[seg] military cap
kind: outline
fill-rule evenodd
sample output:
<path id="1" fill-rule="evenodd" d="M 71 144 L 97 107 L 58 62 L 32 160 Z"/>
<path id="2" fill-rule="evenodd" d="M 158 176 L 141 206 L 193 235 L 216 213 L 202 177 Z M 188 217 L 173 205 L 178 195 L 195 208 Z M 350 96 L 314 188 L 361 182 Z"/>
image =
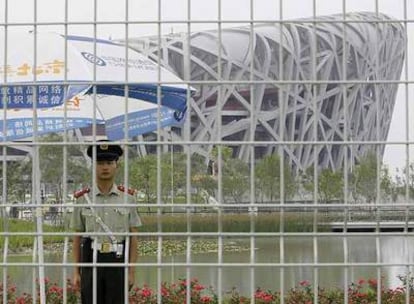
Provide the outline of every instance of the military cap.
<path id="1" fill-rule="evenodd" d="M 119 157 L 123 155 L 123 151 L 121 147 L 118 145 L 111 144 L 109 141 L 99 141 L 99 144 L 89 146 L 87 150 L 87 155 L 91 158 L 93 158 L 93 150 L 96 146 L 96 160 L 98 161 L 102 161 L 106 160 L 109 161 L 118 160 Z"/>

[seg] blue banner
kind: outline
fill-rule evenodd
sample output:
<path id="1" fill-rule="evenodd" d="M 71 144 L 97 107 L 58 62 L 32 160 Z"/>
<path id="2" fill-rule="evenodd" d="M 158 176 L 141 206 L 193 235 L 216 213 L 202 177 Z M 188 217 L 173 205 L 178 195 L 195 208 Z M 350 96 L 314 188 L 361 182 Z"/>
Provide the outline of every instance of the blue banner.
<path id="1" fill-rule="evenodd" d="M 156 131 L 158 127 L 158 121 L 160 121 L 160 127 L 164 128 L 168 126 L 176 126 L 181 125 L 183 121 L 177 121 L 175 117 L 175 111 L 166 107 L 161 107 L 159 114 L 156 108 L 147 110 L 143 110 L 128 114 L 127 120 L 128 126 L 128 131 L 127 138 L 129 138 L 151 132 Z M 68 130 L 90 126 L 93 122 L 93 118 L 67 118 L 65 122 L 64 117 L 39 117 L 37 120 L 37 135 L 42 135 L 50 133 L 59 133 Z M 34 122 L 32 117 L 23 117 L 21 118 L 11 118 L 6 120 L 6 132 L 0 126 L 0 136 L 4 140 L 15 140 L 29 138 L 33 136 L 34 132 Z M 96 120 L 95 124 L 105 124 L 106 136 L 111 140 L 120 140 L 125 138 L 125 116 L 121 115 L 106 121 Z M 0 125 L 3 126 L 3 121 L 0 119 Z"/>
<path id="2" fill-rule="evenodd" d="M 169 126 L 177 126 L 182 124 L 175 119 L 175 111 L 166 107 L 162 107 L 159 114 L 157 109 L 150 109 L 128 114 L 127 120 L 128 128 L 128 133 L 126 138 L 129 138 L 157 130 L 158 126 L 158 120 L 160 123 L 160 127 L 163 128 Z M 107 120 L 105 124 L 106 134 L 109 140 L 120 140 L 125 138 L 125 116 L 121 115 L 112 119 Z"/>
<path id="3" fill-rule="evenodd" d="M 161 86 L 161 92 L 160 101 L 161 105 L 176 110 L 175 116 L 177 120 L 181 120 L 184 116 L 187 106 L 187 89 L 165 86 Z M 158 103 L 158 97 L 157 93 L 158 87 L 157 85 L 147 84 L 140 84 L 138 85 L 128 85 L 128 98 L 134 98 L 139 99 L 150 102 L 156 104 Z M 125 96 L 125 85 L 97 85 L 96 90 L 97 94 L 101 94 L 121 96 Z M 87 93 L 91 93 L 92 89 L 91 87 Z"/>
<path id="4" fill-rule="evenodd" d="M 33 108 L 33 104 L 35 96 L 37 101 L 36 108 L 46 108 L 55 107 L 63 104 L 63 102 L 87 90 L 86 94 L 93 94 L 93 86 L 87 85 L 73 85 L 67 86 L 67 90 L 65 95 L 65 86 L 57 84 L 38 84 L 36 85 L 13 85 L 0 87 L 0 108 L 3 108 L 3 104 L 6 103 L 8 109 Z M 185 115 L 187 104 L 187 89 L 162 86 L 160 99 L 161 105 L 176 110 L 175 114 L 176 120 L 181 120 Z M 128 96 L 131 98 L 139 99 L 157 104 L 158 100 L 157 95 L 158 85 L 143 84 L 141 85 L 129 85 Z M 96 93 L 101 94 L 121 96 L 125 96 L 125 85 L 111 85 L 103 84 L 96 86 Z"/>
<path id="5" fill-rule="evenodd" d="M 92 122 L 92 120 L 88 118 L 69 118 L 65 121 L 60 117 L 55 118 L 51 117 L 46 118 L 37 118 L 37 135 L 42 135 L 50 133 L 58 133 L 67 130 L 89 126 Z M 4 140 L 14 140 L 27 138 L 33 136 L 34 132 L 34 122 L 32 118 L 15 118 L 13 119 L 7 119 L 6 126 L 6 131 L 4 132 L 3 128 L 0 127 L 0 137 Z M 3 120 L 0 120 L 0 126 L 3 126 Z"/>
<path id="6" fill-rule="evenodd" d="M 55 107 L 63 104 L 63 102 L 75 96 L 88 89 L 89 85 L 75 85 L 67 87 L 67 91 L 65 91 L 65 86 L 57 84 L 39 84 L 35 85 L 20 85 L 0 86 L 0 107 L 3 108 L 5 102 L 8 109 L 33 108 L 34 97 L 36 97 L 36 108 L 46 108 Z"/>

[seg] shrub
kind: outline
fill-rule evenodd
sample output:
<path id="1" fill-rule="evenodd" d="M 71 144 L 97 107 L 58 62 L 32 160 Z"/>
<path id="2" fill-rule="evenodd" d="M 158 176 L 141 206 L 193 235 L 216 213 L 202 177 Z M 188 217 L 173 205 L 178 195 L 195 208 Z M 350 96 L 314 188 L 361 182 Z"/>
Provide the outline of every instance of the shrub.
<path id="1" fill-rule="evenodd" d="M 191 298 L 191 304 L 218 304 L 218 297 L 212 287 L 207 287 L 202 284 L 195 278 L 188 281 L 185 279 L 180 279 L 176 282 L 168 283 L 163 281 L 159 294 L 148 286 L 136 287 L 131 290 L 129 296 L 129 304 L 156 304 L 160 295 L 162 304 L 179 304 L 186 303 L 187 295 Z M 355 283 L 350 284 L 346 291 L 347 292 L 348 304 L 376 304 L 379 297 L 382 304 L 397 304 L 414 303 L 414 295 L 410 294 L 410 300 L 406 301 L 407 288 L 412 289 L 412 285 L 413 279 L 411 274 L 403 277 L 399 277 L 404 284 L 403 286 L 392 289 L 385 288 L 374 279 L 370 279 L 366 280 L 362 279 Z M 315 297 L 315 292 L 317 292 L 317 299 L 319 304 L 344 304 L 345 292 L 342 288 L 336 288 L 326 289 L 319 287 L 315 289 L 308 281 L 302 281 L 295 287 L 286 292 L 284 296 L 284 303 L 289 304 L 309 304 L 314 303 Z M 7 285 L 7 304 L 34 304 L 32 295 L 24 293 L 18 297 L 16 287 L 8 278 Z M 255 303 L 260 304 L 281 304 L 281 293 L 257 288 L 253 295 Z M 63 289 L 56 284 L 45 279 L 46 293 L 46 304 L 63 304 Z M 251 303 L 251 298 L 242 295 L 234 288 L 224 296 L 223 303 L 228 304 L 234 304 Z M 67 281 L 67 304 L 75 304 L 79 303 L 79 290 L 74 287 L 70 280 Z M 4 286 L 0 281 L 0 304 L 3 304 Z"/>
<path id="2" fill-rule="evenodd" d="M 46 304 L 63 304 L 63 288 L 58 286 L 58 284 L 52 282 L 47 278 L 45 278 L 45 288 Z M 17 294 L 15 285 L 11 284 L 9 279 L 8 281 L 7 286 L 7 304 L 34 304 L 33 296 L 27 293 L 22 293 L 19 297 Z M 79 301 L 80 293 L 78 289 L 74 287 L 70 280 L 68 278 L 67 285 L 67 304 L 77 304 Z M 3 304 L 3 283 L 0 282 L 0 304 Z M 41 298 L 40 297 L 39 286 L 39 282 L 37 280 L 37 299 Z"/>
<path id="3" fill-rule="evenodd" d="M 5 293 L 6 293 L 7 297 L 6 298 L 9 304 L 10 303 L 14 303 L 14 302 L 16 298 L 16 292 L 17 290 L 15 285 L 11 283 L 9 276 L 7 279 L 6 286 L 2 283 L 4 282 L 0 282 L 0 304 L 3 304 L 3 298 Z M 7 288 L 6 292 L 4 289 L 4 288 Z"/>
<path id="4" fill-rule="evenodd" d="M 192 304 L 200 304 L 207 303 L 214 304 L 218 303 L 217 297 L 214 293 L 211 287 L 206 288 L 205 286 L 199 283 L 198 279 L 195 278 L 190 281 L 189 288 L 186 279 L 181 279 L 176 283 L 169 284 L 164 282 L 161 287 L 161 294 L 162 304 L 169 304 L 186 303 L 187 291 L 188 289 Z M 140 288 L 138 287 L 131 290 L 129 300 L 130 303 L 139 304 L 157 304 L 157 293 L 152 290 L 147 286 Z"/>

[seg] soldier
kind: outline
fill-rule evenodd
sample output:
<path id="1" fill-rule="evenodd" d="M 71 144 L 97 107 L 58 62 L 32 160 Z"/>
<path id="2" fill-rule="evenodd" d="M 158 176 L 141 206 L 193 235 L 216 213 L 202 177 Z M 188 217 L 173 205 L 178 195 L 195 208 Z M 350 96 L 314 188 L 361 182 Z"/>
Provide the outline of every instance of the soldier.
<path id="1" fill-rule="evenodd" d="M 94 268 L 92 263 L 123 263 L 127 255 L 130 263 L 135 263 L 137 259 L 137 239 L 136 235 L 127 236 L 128 232 L 136 233 L 141 225 L 141 221 L 136 209 L 136 203 L 132 191 L 121 186 L 116 186 L 114 181 L 118 166 L 118 159 L 124 153 L 120 145 L 114 145 L 107 142 L 101 142 L 98 146 L 88 146 L 87 155 L 93 160 L 93 150 L 96 149 L 96 175 L 95 190 L 85 188 L 75 193 L 78 203 L 84 206 L 75 207 L 71 219 L 71 227 L 74 231 L 87 233 L 82 236 L 73 236 L 73 255 L 75 263 L 91 263 L 91 266 L 83 267 L 75 266 L 73 278 L 75 286 L 81 287 L 81 294 L 82 304 L 93 303 L 93 294 Z M 125 287 L 125 266 L 115 267 L 111 266 L 105 267 L 98 265 L 96 271 L 96 304 L 117 304 L 128 302 L 124 299 Z M 130 289 L 134 283 L 135 266 L 128 266 L 128 285 Z"/>

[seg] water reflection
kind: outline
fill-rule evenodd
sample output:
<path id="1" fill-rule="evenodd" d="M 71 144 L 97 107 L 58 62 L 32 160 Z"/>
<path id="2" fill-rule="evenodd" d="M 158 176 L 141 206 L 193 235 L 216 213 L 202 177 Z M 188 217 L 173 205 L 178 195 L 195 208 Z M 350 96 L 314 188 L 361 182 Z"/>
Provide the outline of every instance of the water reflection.
<path id="1" fill-rule="evenodd" d="M 393 287 L 401 285 L 397 276 L 412 270 L 414 241 L 412 237 L 406 236 L 382 236 L 377 240 L 375 236 L 365 236 L 349 235 L 345 238 L 342 234 L 334 236 L 302 237 L 285 237 L 282 247 L 279 238 L 256 238 L 253 245 L 248 238 L 244 239 L 232 240 L 245 247 L 254 246 L 255 250 L 251 250 L 240 252 L 224 252 L 222 256 L 222 265 L 219 264 L 219 254 L 213 252 L 191 256 L 191 263 L 197 264 L 189 267 L 173 265 L 176 263 L 186 263 L 186 255 L 168 256 L 162 257 L 162 262 L 170 265 L 157 264 L 156 256 L 140 257 L 138 262 L 143 264 L 137 267 L 136 278 L 138 285 L 147 284 L 153 288 L 157 286 L 158 276 L 161 275 L 161 281 L 173 281 L 185 277 L 188 269 L 192 277 L 197 277 L 203 284 L 214 286 L 217 290 L 218 274 L 221 268 L 222 280 L 222 292 L 230 291 L 235 286 L 243 293 L 248 294 L 251 289 L 259 286 L 266 289 L 279 290 L 283 284 L 285 289 L 292 288 L 301 281 L 306 280 L 324 287 L 342 287 L 361 278 L 376 278 L 378 266 L 374 263 L 389 264 L 379 267 L 386 286 Z M 6 271 L 20 291 L 31 292 L 33 278 L 31 274 L 33 267 L 29 266 L 9 266 Z M 62 267 L 57 266 L 46 266 L 45 272 L 53 281 L 62 282 Z M 9 256 L 8 263 L 27 263 L 31 261 L 31 256 Z M 45 257 L 45 263 L 61 263 L 62 258 L 61 254 L 50 254 Z M 69 276 L 73 272 L 69 267 L 65 267 Z M 345 274 L 346 269 L 348 274 L 347 281 Z M 283 248 L 284 256 L 280 256 Z"/>

